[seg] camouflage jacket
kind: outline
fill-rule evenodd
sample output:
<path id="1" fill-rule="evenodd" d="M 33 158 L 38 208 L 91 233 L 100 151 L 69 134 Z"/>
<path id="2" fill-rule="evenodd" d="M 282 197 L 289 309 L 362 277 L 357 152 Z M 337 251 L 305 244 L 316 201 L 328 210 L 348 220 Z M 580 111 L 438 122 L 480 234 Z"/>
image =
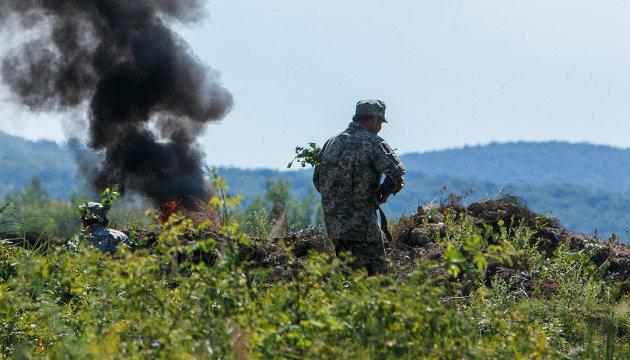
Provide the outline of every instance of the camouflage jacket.
<path id="1" fill-rule="evenodd" d="M 107 228 L 101 225 L 94 225 L 89 228 L 87 233 L 91 244 L 98 249 L 104 252 L 114 253 L 117 249 L 120 244 L 129 245 L 129 238 L 123 233 L 119 231 Z"/>
<path id="2" fill-rule="evenodd" d="M 365 221 L 375 221 L 376 215 L 375 211 L 378 206 L 377 195 L 381 179 L 383 174 L 391 178 L 394 183 L 399 185 L 403 183 L 405 169 L 399 158 L 391 148 L 382 138 L 370 132 L 353 122 L 345 131 L 327 141 L 320 152 L 319 157 L 319 163 L 315 169 L 313 180 L 315 186 L 322 196 L 322 203 L 329 236 L 335 237 L 353 228 L 365 227 Z"/>

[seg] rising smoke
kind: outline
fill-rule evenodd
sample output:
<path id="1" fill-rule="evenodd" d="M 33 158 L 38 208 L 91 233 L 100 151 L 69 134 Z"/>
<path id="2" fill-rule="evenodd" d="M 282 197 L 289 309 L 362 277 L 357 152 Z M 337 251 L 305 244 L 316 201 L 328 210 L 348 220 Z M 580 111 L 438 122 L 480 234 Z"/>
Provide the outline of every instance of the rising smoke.
<path id="1" fill-rule="evenodd" d="M 180 201 L 185 207 L 193 207 L 197 200 L 205 200 L 211 194 L 202 170 L 203 154 L 197 145 L 197 139 L 209 123 L 223 118 L 232 107 L 232 96 L 217 80 L 216 72 L 201 63 L 192 53 L 186 43 L 167 26 L 173 22 L 188 23 L 201 20 L 204 10 L 204 0 L 0 0 L 0 24 L 4 28 L 12 24 L 33 35 L 2 57 L 1 78 L 19 101 L 33 111 L 71 111 L 88 108 L 89 146 L 102 154 L 102 162 L 96 166 L 88 166 L 92 183 L 98 189 L 114 185 L 120 185 L 123 191 L 139 192 L 159 205 L 172 200 Z"/>

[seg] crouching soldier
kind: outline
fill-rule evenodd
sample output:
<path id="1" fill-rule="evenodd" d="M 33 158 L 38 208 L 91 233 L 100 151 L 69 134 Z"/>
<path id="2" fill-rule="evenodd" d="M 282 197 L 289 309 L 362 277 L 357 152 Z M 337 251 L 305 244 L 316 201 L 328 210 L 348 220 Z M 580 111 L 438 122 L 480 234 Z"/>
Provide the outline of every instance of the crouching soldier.
<path id="1" fill-rule="evenodd" d="M 109 208 L 99 203 L 94 202 L 90 202 L 80 206 L 82 227 L 82 232 L 92 245 L 103 252 L 114 253 L 120 244 L 130 245 L 129 239 L 127 235 L 117 230 L 107 228 L 109 222 L 107 215 Z"/>

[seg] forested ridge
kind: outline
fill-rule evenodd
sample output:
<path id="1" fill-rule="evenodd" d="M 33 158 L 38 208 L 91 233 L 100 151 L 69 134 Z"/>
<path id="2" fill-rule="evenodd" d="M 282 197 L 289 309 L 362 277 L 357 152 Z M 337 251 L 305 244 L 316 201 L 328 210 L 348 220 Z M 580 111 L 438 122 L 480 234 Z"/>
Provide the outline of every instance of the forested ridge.
<path id="1" fill-rule="evenodd" d="M 403 154 L 402 158 L 409 169 L 406 189 L 387 204 L 387 211 L 393 216 L 412 213 L 419 204 L 444 201 L 452 192 L 464 196 L 464 203 L 496 196 L 501 193 L 510 193 L 522 198 L 533 210 L 557 217 L 570 229 L 587 233 L 597 231 L 603 238 L 614 232 L 624 237 L 630 228 L 630 184 L 630 151 L 606 146 L 555 142 L 539 143 L 493 144 L 417 154 Z M 55 198 L 65 199 L 82 190 L 74 157 L 67 147 L 46 141 L 35 142 L 0 133 L 0 194 L 7 194 L 23 188 L 35 177 L 39 178 L 47 192 Z M 231 185 L 231 192 L 244 195 L 244 204 L 251 204 L 257 195 L 263 193 L 270 179 L 287 181 L 292 195 L 298 199 L 313 193 L 310 171 L 281 171 L 266 169 L 240 169 L 232 166 L 218 169 Z"/>

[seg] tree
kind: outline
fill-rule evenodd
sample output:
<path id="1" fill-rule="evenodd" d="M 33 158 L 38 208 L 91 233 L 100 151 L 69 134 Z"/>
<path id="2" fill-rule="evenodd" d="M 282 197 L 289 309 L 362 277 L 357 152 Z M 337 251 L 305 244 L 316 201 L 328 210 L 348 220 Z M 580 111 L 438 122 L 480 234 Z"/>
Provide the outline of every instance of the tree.
<path id="1" fill-rule="evenodd" d="M 318 199 L 313 190 L 310 190 L 306 196 L 298 200 L 291 200 L 288 213 L 288 220 L 290 229 L 301 229 L 317 223 L 317 216 L 318 208 L 320 207 Z"/>
<path id="2" fill-rule="evenodd" d="M 290 199 L 289 190 L 289 183 L 285 180 L 270 180 L 267 182 L 265 198 L 271 204 L 270 219 L 270 223 L 272 224 L 271 233 L 271 237 L 281 237 L 287 234 L 288 228 L 287 210 Z"/>

